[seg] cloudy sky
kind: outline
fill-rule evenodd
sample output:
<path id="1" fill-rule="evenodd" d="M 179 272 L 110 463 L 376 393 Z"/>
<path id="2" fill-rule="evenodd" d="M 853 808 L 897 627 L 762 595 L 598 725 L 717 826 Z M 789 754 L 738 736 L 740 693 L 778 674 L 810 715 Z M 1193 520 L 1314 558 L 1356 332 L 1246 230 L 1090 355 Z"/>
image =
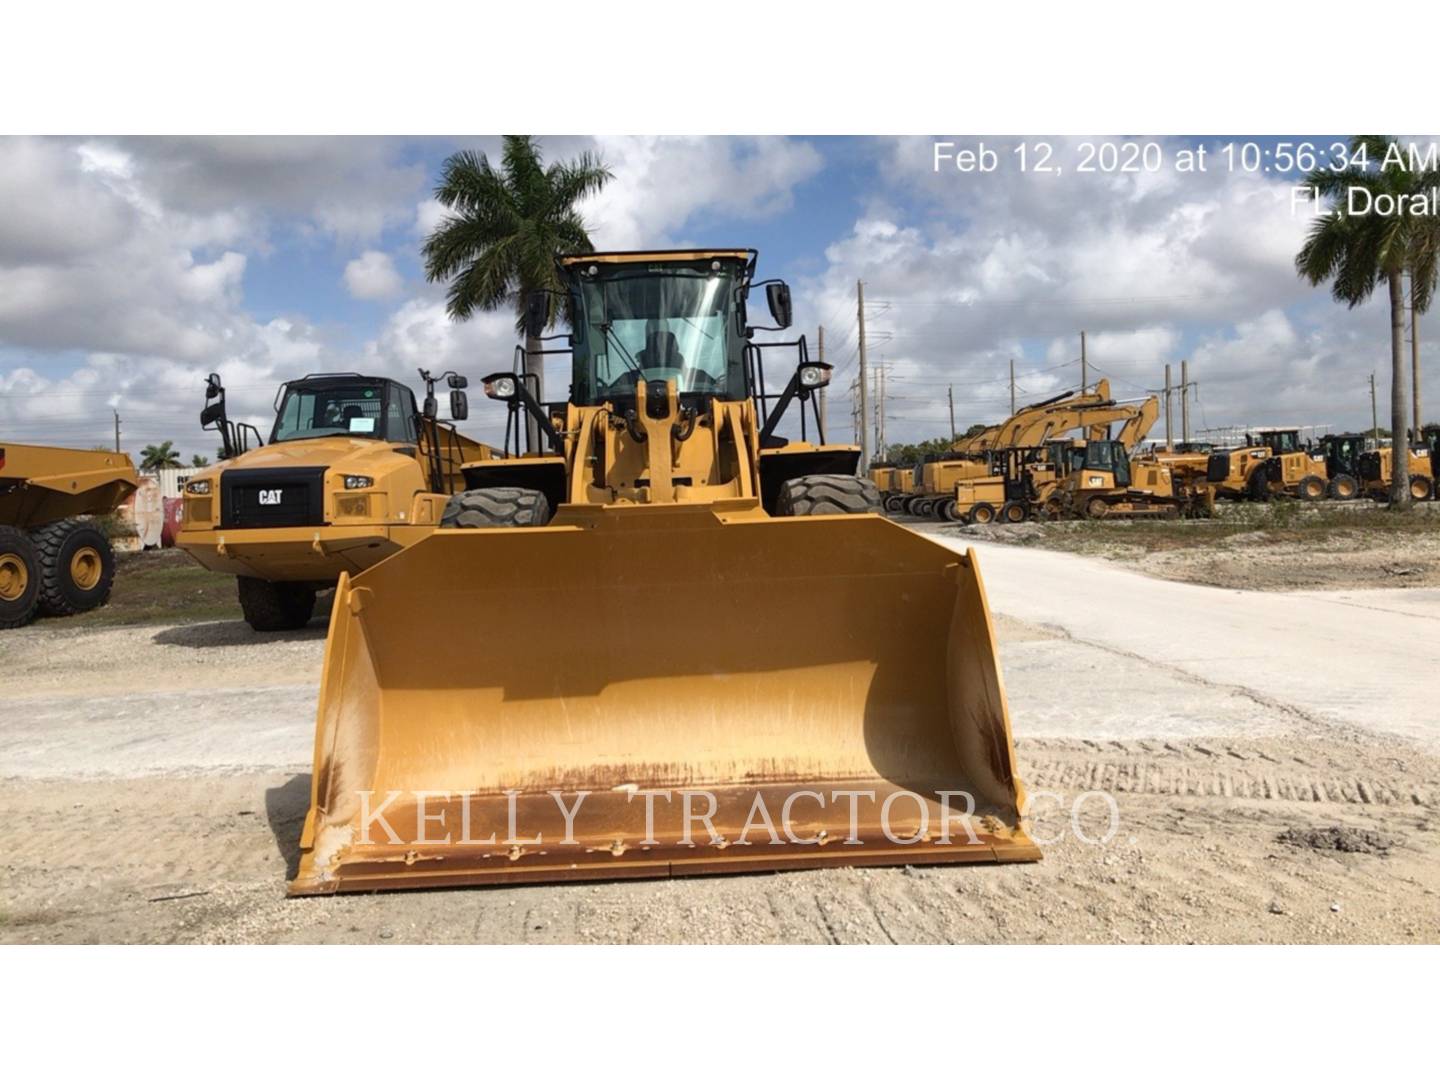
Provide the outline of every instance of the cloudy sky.
<path id="1" fill-rule="evenodd" d="M 783 276 L 795 287 L 797 324 L 812 337 L 823 322 L 836 375 L 830 402 L 831 436 L 852 437 L 848 389 L 856 373 L 855 280 L 865 280 L 871 360 L 887 365 L 887 440 L 901 443 L 949 432 L 946 390 L 952 386 L 959 427 L 1008 414 L 1008 362 L 1015 360 L 1019 400 L 1036 400 L 1079 382 L 1079 331 L 1087 331 L 1092 376 L 1109 375 L 1116 397 L 1140 396 L 1163 385 L 1163 364 L 1187 360 L 1198 387 L 1192 427 L 1274 423 L 1369 426 L 1369 372 L 1379 371 L 1382 423 L 1386 412 L 1388 333 L 1383 299 L 1350 312 L 1298 280 L 1291 265 L 1309 216 L 1291 209 L 1292 175 L 1223 169 L 1181 174 L 1169 164 L 1197 140 L 1161 139 L 1165 168 L 1136 174 L 1020 173 L 1010 139 L 986 139 L 1003 164 L 987 176 L 934 170 L 932 138 L 551 138 L 543 140 L 549 157 L 598 150 L 616 177 L 584 210 L 597 248 L 727 244 L 760 248 L 762 276 Z M 494 152 L 497 138 L 456 139 L 298 138 L 0 139 L 0 435 L 79 446 L 109 443 L 117 410 L 127 451 L 164 439 L 213 457 L 216 437 L 197 428 L 204 374 L 217 370 L 231 390 L 232 411 L 269 428 L 274 390 L 283 379 L 321 370 L 362 370 L 415 382 L 416 367 L 455 368 L 475 377 L 510 365 L 514 316 L 501 312 L 458 325 L 446 319 L 442 289 L 425 283 L 417 247 L 441 214 L 430 194 L 444 157 L 462 147 Z M 496 441 L 504 414 L 480 398 L 465 429 Z M 1075 163 L 1080 139 L 1052 139 L 1056 161 Z M 1427 317 L 1420 336 L 1431 366 L 1440 354 Z"/>

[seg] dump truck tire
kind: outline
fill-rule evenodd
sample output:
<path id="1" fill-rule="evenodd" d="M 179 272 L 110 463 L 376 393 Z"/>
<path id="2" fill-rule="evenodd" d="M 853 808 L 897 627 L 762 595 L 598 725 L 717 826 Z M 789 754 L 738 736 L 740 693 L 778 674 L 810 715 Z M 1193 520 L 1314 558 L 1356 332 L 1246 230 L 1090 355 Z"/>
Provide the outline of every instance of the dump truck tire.
<path id="1" fill-rule="evenodd" d="M 1354 500 L 1360 492 L 1360 485 L 1354 477 L 1341 473 L 1329 482 L 1328 493 L 1330 498 L 1336 500 Z"/>
<path id="2" fill-rule="evenodd" d="M 881 510 L 880 495 L 873 482 L 859 477 L 821 474 L 787 480 L 781 487 L 777 503 L 777 515 L 791 517 L 842 514 L 877 513 Z"/>
<path id="3" fill-rule="evenodd" d="M 34 544 L 24 531 L 8 526 L 0 526 L 0 630 L 23 626 L 33 618 L 37 610 L 40 590 L 39 560 Z"/>
<path id="4" fill-rule="evenodd" d="M 950 499 L 941 504 L 940 513 L 942 519 L 947 522 L 956 523 L 961 522 L 963 519 L 958 509 L 958 505 L 954 499 Z"/>
<path id="5" fill-rule="evenodd" d="M 883 501 L 884 510 L 889 514 L 894 514 L 899 512 L 902 508 L 902 500 L 897 496 L 888 496 Z"/>
<path id="6" fill-rule="evenodd" d="M 1429 478 L 1422 476 L 1415 476 L 1410 478 L 1410 493 L 1412 501 L 1423 501 L 1430 498 L 1432 491 L 1432 484 Z"/>
<path id="7" fill-rule="evenodd" d="M 973 507 L 969 513 L 969 522 L 973 524 L 984 525 L 992 524 L 996 518 L 995 508 L 990 503 L 980 502 Z"/>
<path id="8" fill-rule="evenodd" d="M 550 519 L 550 507 L 544 494 L 537 490 L 518 487 L 497 487 L 460 492 L 451 497 L 442 515 L 441 528 L 471 529 L 505 527 L 524 527 L 544 525 Z"/>
<path id="9" fill-rule="evenodd" d="M 113 549 L 102 531 L 89 521 L 69 518 L 32 530 L 30 534 L 39 559 L 40 575 L 39 609 L 44 615 L 69 616 L 97 608 L 108 602 L 115 573 L 115 558 Z"/>
<path id="10" fill-rule="evenodd" d="M 317 593 L 314 588 L 302 583 L 272 582 L 257 578 L 237 577 L 239 599 L 245 620 L 256 632 L 269 632 L 302 629 L 313 615 Z"/>
<path id="11" fill-rule="evenodd" d="M 1024 522 L 1028 516 L 1028 507 L 1022 502 L 1012 500 L 1003 504 L 1000 513 L 1001 521 L 1008 524 L 1016 524 Z"/>
<path id="12" fill-rule="evenodd" d="M 1326 494 L 1326 485 L 1318 476 L 1309 475 L 1302 478 L 1297 486 L 1298 497 L 1305 501 L 1317 501 L 1323 499 Z"/>

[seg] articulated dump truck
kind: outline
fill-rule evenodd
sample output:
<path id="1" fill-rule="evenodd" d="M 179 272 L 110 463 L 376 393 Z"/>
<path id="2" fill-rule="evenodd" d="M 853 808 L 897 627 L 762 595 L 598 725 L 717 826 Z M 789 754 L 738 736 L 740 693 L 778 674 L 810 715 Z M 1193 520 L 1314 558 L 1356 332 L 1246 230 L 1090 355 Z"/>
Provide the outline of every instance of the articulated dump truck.
<path id="1" fill-rule="evenodd" d="M 0 630 L 22 626 L 37 614 L 72 615 L 101 606 L 108 600 L 115 572 L 115 554 L 101 527 L 87 518 L 111 513 L 137 489 L 138 477 L 129 456 L 116 452 L 70 449 L 0 442 Z"/>
<path id="2" fill-rule="evenodd" d="M 746 309 L 757 256 L 749 250 L 584 254 L 559 259 L 573 368 L 567 401 L 543 403 L 522 349 L 514 370 L 484 379 L 485 393 L 511 410 L 504 456 L 465 465 L 466 482 L 435 532 L 363 572 L 340 577 L 320 687 L 312 792 L 292 894 L 470 884 L 722 873 L 839 865 L 1038 860 L 1040 852 L 1027 831 L 991 621 L 974 553 L 961 554 L 884 519 L 873 483 L 856 475 L 858 447 L 826 444 L 816 403 L 831 367 L 809 360 L 804 341 L 755 341 L 756 330 L 783 331 L 792 321 L 788 287 L 765 283 L 773 326 L 751 326 Z M 768 391 L 762 358 L 780 348 L 799 358 L 782 392 Z M 538 337 L 551 322 L 549 296 L 538 294 L 526 310 L 527 331 Z M 781 421 L 796 405 L 801 438 L 780 436 Z"/>

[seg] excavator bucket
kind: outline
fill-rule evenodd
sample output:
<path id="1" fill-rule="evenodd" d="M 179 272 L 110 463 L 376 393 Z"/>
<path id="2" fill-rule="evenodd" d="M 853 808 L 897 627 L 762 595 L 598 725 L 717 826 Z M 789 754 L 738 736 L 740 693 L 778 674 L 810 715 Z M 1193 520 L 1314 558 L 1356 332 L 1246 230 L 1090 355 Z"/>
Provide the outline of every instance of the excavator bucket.
<path id="1" fill-rule="evenodd" d="M 292 894 L 437 886 L 740 872 L 806 867 L 1035 860 L 1041 853 L 1027 833 L 991 619 L 973 551 L 962 555 L 874 515 L 769 518 L 749 504 L 567 507 L 549 527 L 441 530 L 338 586 L 320 692 L 312 792 Z"/>

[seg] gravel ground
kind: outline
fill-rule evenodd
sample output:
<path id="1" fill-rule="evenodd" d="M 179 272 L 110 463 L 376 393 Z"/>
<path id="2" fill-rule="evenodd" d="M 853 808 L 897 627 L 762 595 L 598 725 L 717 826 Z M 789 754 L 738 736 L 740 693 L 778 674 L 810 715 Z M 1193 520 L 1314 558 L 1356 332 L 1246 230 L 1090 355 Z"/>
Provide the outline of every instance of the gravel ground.
<path id="1" fill-rule="evenodd" d="M 724 878 L 476 889 L 287 900 L 283 895 L 308 797 L 314 695 L 324 627 L 260 638 L 235 621 L 86 631 L 48 622 L 0 637 L 0 812 L 8 824 L 0 844 L 0 941 L 83 942 L 1087 942 L 1440 942 L 1439 757 L 1430 741 L 1402 737 L 1361 717 L 1320 716 L 1233 682 L 1199 677 L 1180 660 L 1139 655 L 1063 619 L 1020 619 L 998 564 L 988 574 L 1024 779 L 1032 792 L 1047 792 L 1035 828 L 1048 842 L 1043 863 L 1022 866 L 832 870 Z M 1379 599 L 1374 613 L 1431 635 L 1432 619 Z M 1096 842 L 1111 825 L 1106 803 L 1089 791 L 1113 796 L 1118 824 L 1105 843 Z"/>

